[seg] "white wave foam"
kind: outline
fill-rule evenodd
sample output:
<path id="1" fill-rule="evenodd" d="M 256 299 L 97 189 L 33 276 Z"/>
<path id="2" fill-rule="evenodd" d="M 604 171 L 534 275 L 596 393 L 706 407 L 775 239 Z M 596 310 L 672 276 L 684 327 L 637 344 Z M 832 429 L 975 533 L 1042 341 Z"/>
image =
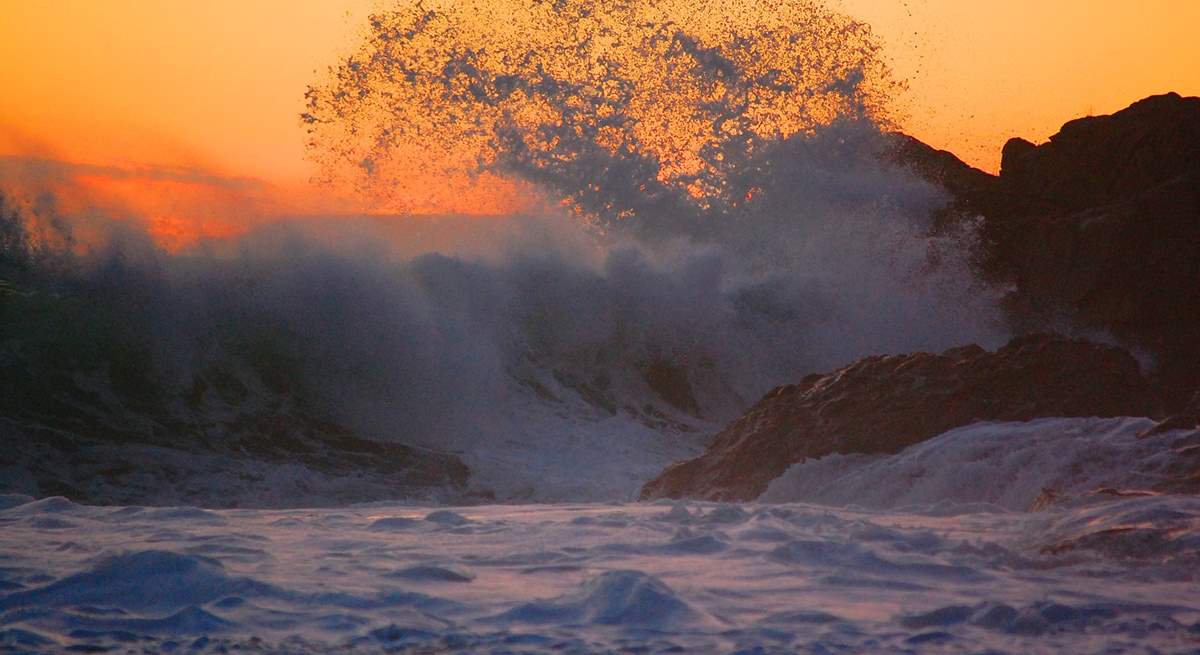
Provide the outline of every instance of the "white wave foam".
<path id="1" fill-rule="evenodd" d="M 768 502 L 804 501 L 843 506 L 890 508 L 914 506 L 975 504 L 1018 511 L 1026 511 L 1047 488 L 1067 498 L 1103 487 L 1144 490 L 1163 480 L 1165 470 L 1175 460 L 1171 445 L 1180 433 L 1167 433 L 1139 439 L 1137 435 L 1155 424 L 1146 418 L 1047 418 L 1021 423 L 980 422 L 951 431 L 890 456 L 834 455 L 796 464 L 771 484 L 761 499 Z"/>
<path id="2" fill-rule="evenodd" d="M 435 508 L 388 504 L 321 510 L 235 510 L 215 512 L 223 522 L 195 522 L 193 509 L 154 511 L 40 502 L 0 511 L 0 648 L 33 653 L 114 650 L 324 653 L 335 651 L 606 653 L 623 650 L 696 653 L 909 652 L 931 649 L 970 652 L 1189 652 L 1200 629 L 1200 602 L 1195 594 L 1200 503 L 1195 497 L 1160 496 L 1119 499 L 1034 513 L 979 513 L 954 516 L 807 505 L 721 505 L 712 503 L 488 506 L 463 508 L 452 516 Z M 89 539 L 75 548 L 63 548 L 64 532 L 37 527 L 33 519 L 64 517 L 81 522 Z"/>

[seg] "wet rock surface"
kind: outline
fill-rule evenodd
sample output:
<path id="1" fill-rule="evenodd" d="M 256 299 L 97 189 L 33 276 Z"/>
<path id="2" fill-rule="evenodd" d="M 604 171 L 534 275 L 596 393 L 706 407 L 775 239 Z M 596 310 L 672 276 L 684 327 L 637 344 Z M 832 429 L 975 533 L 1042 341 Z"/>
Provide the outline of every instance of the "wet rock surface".
<path id="1" fill-rule="evenodd" d="M 702 456 L 673 465 L 643 487 L 642 498 L 687 497 L 715 500 L 749 500 L 757 497 L 792 464 L 834 453 L 894 453 L 957 427 L 984 420 L 1023 421 L 1041 417 L 1120 416 L 1160 415 L 1162 405 L 1130 355 L 1119 348 L 1047 334 L 1033 334 L 1015 339 L 994 353 L 972 345 L 936 354 L 924 353 L 869 357 L 834 372 L 808 376 L 798 384 L 776 388 L 716 436 Z"/>

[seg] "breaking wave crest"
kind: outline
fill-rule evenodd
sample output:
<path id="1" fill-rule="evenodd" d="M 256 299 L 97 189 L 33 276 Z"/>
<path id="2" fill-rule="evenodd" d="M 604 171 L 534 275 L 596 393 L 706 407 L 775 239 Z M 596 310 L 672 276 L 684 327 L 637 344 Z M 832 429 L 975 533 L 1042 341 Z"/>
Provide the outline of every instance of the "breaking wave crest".
<path id="1" fill-rule="evenodd" d="M 566 206 L 543 205 L 519 217 L 289 220 L 236 238 L 167 254 L 122 217 L 61 216 L 51 210 L 7 211 L 0 274 L 5 280 L 3 337 L 9 357 L 30 368 L 133 357 L 134 387 L 183 396 L 201 379 L 239 380 L 237 387 L 282 389 L 373 438 L 418 443 L 463 452 L 476 477 L 506 493 L 578 498 L 628 496 L 667 462 L 694 453 L 702 436 L 772 386 L 873 353 L 941 349 L 972 341 L 994 346 L 998 339 L 992 296 L 974 280 L 965 261 L 971 234 L 931 236 L 929 212 L 946 202 L 941 191 L 890 159 L 885 102 L 891 83 L 867 27 L 811 3 L 788 0 L 735 12 L 716 2 L 517 3 L 512 22 L 488 21 L 494 2 L 428 3 L 375 15 L 361 49 L 309 92 L 313 152 L 328 163 L 347 162 L 371 184 L 404 196 L 403 160 L 433 171 L 449 190 L 464 175 L 513 179 Z M 82 223 L 106 236 L 87 250 L 65 235 Z"/>

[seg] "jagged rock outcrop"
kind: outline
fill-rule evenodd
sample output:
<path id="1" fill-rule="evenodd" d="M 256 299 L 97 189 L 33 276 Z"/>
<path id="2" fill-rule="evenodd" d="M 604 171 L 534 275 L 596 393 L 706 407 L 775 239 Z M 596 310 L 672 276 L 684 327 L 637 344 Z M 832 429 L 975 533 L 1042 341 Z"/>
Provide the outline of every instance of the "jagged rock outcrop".
<path id="1" fill-rule="evenodd" d="M 672 465 L 642 489 L 642 499 L 691 497 L 711 500 L 742 501 L 754 499 L 793 463 L 834 453 L 892 453 L 960 426 L 983 420 L 1022 421 L 1040 417 L 1125 416 L 1160 416 L 1162 405 L 1130 354 L 1118 348 L 1045 333 L 1019 337 L 993 353 L 972 344 L 939 354 L 922 353 L 869 357 L 831 373 L 810 375 L 797 384 L 776 388 L 714 438 L 702 456 Z"/>
<path id="2" fill-rule="evenodd" d="M 1146 98 L 1112 115 L 1085 117 L 1068 122 L 1044 144 L 1036 145 L 1022 139 L 1012 139 L 1004 146 L 1000 178 L 1003 189 L 1041 200 L 1051 207 L 1069 211 L 1076 211 L 1123 201 L 1200 168 L 1200 98 L 1186 98 L 1170 93 Z"/>
<path id="3" fill-rule="evenodd" d="M 978 260 L 983 275 L 1010 288 L 1003 304 L 1016 332 L 1069 324 L 1085 331 L 1102 329 L 1128 348 L 1149 354 L 1156 360 L 1152 376 L 1170 407 L 1180 408 L 1200 385 L 1200 134 L 1200 98 L 1185 98 L 1173 93 L 1147 98 L 1111 115 L 1082 118 L 1067 123 L 1043 145 L 1013 138 L 1004 147 L 1000 176 L 992 176 L 971 168 L 951 155 L 900 136 L 892 155 L 921 175 L 946 187 L 955 200 L 938 218 L 940 225 L 959 217 L 984 216 Z"/>

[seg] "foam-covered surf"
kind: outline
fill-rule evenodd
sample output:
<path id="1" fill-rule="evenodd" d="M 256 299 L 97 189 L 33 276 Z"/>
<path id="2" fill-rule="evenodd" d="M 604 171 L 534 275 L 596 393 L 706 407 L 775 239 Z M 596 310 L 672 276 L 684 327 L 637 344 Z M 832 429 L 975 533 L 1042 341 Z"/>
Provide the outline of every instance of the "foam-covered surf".
<path id="1" fill-rule="evenodd" d="M 1194 431 L 1168 431 L 1147 435 L 1156 424 L 1147 418 L 1046 418 L 1017 423 L 981 422 L 950 431 L 892 455 L 832 455 L 796 464 L 772 483 L 760 499 L 769 502 L 807 502 L 889 509 L 945 503 L 949 508 L 970 503 L 1012 511 L 1025 511 L 1046 503 L 1075 500 L 1101 489 L 1111 493 L 1146 491 L 1164 486 L 1172 476 L 1185 476 L 1194 454 L 1184 449 L 1194 447 L 1197 436 Z"/>
<path id="2" fill-rule="evenodd" d="M 1195 595 L 1200 508 L 1195 498 L 1158 496 L 1025 513 L 961 511 L 950 517 L 937 508 L 882 512 L 800 505 L 639 504 L 476 507 L 454 510 L 387 504 L 323 510 L 203 510 L 81 506 L 62 499 L 1 498 L 0 648 L 33 653 L 138 649 L 154 652 L 427 652 L 601 653 L 632 647 L 653 652 L 1022 652 L 1190 652 L 1200 626 L 1200 606 Z M 47 520 L 72 523 L 72 529 L 43 526 Z"/>

